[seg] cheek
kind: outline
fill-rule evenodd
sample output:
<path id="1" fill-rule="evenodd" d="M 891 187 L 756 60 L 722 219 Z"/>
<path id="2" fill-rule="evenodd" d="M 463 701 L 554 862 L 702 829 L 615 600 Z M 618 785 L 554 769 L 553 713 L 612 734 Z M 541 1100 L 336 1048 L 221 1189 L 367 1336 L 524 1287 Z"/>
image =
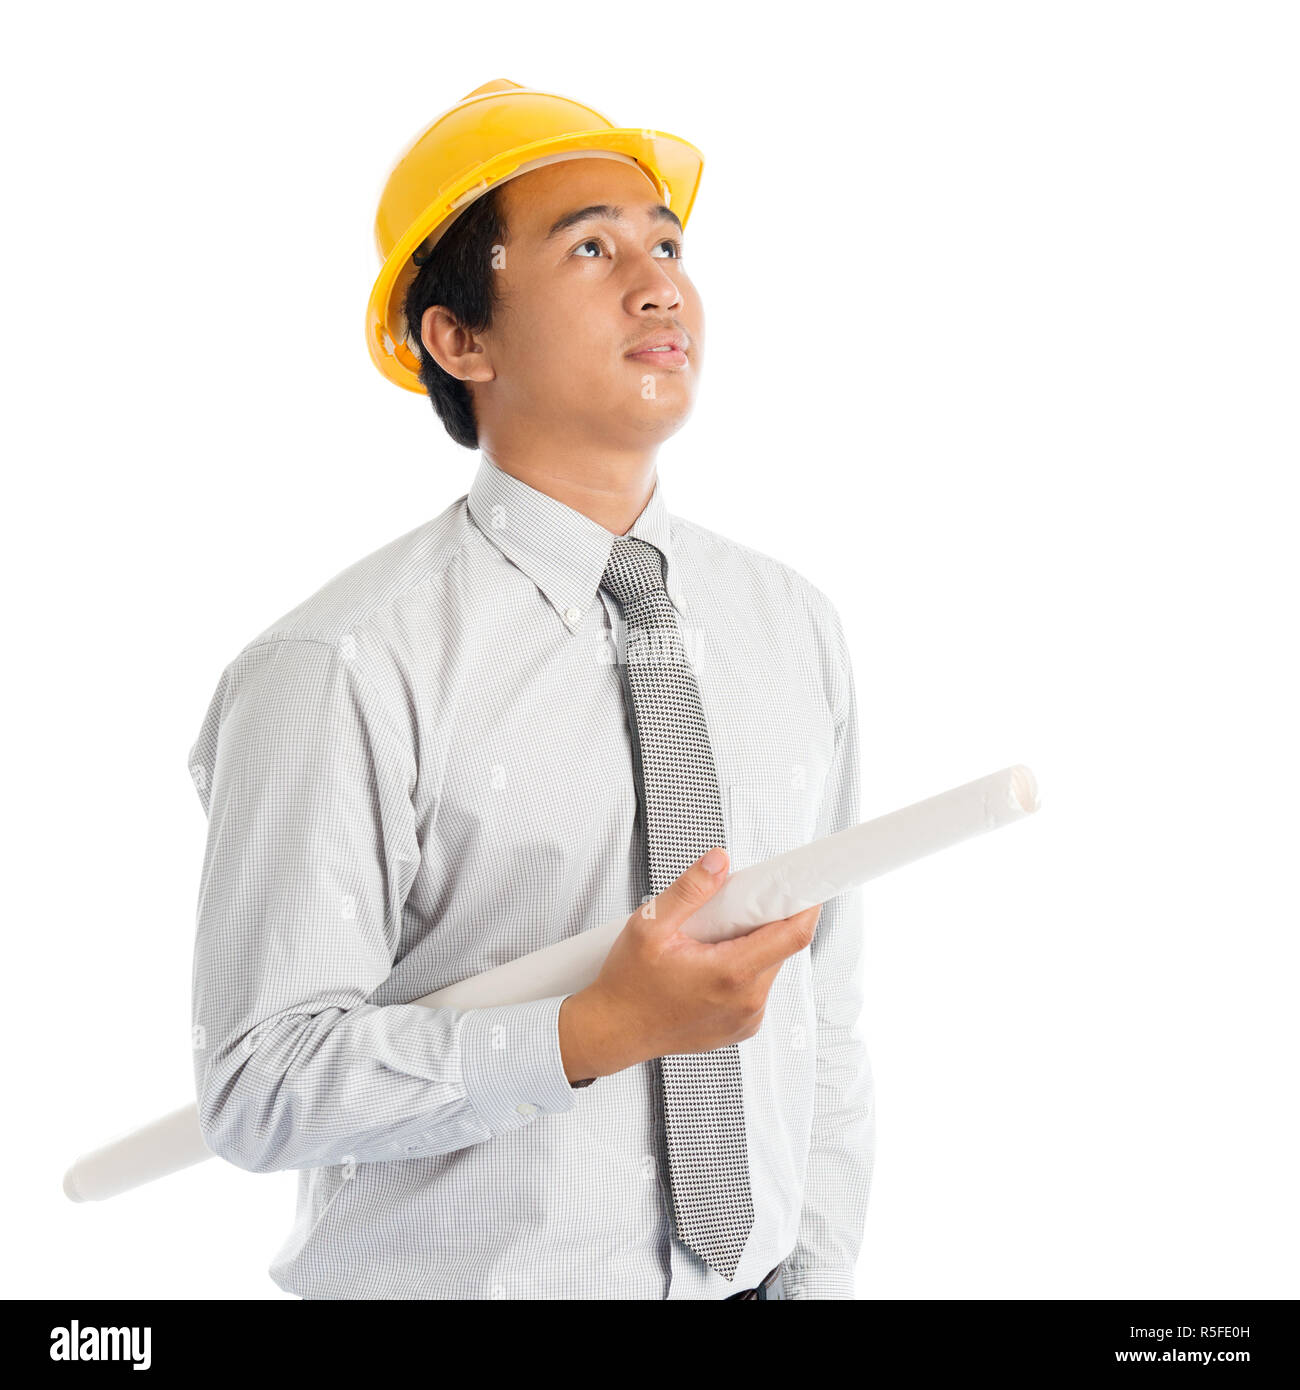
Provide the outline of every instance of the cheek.
<path id="1" fill-rule="evenodd" d="M 598 316 L 584 311 L 579 304 L 562 302 L 553 305 L 547 314 L 536 322 L 535 331 L 531 341 L 535 348 L 535 360 L 539 371 L 555 381 L 561 379 L 577 387 L 583 377 L 590 379 L 602 352 L 609 353 L 607 313 L 604 322 L 604 338 L 601 337 L 602 322 Z"/>
<path id="2" fill-rule="evenodd" d="M 608 313 L 602 322 L 595 323 L 579 318 L 558 319 L 542 341 L 544 345 L 535 364 L 538 379 L 552 397 L 574 405 L 607 400 L 636 385 L 635 366 L 623 360 L 611 333 Z"/>
<path id="3" fill-rule="evenodd" d="M 524 395 L 537 400 L 570 400 L 583 389 L 583 377 L 590 372 L 590 357 L 583 343 L 561 319 L 553 319 L 536 321 L 524 341 L 525 345 L 515 355 L 511 367 Z"/>

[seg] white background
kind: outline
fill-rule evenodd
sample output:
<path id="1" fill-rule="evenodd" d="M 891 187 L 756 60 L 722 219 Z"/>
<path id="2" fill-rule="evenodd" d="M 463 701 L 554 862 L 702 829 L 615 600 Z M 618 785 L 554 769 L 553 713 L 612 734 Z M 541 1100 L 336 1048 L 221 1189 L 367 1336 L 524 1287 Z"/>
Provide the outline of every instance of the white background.
<path id="1" fill-rule="evenodd" d="M 698 410 L 658 460 L 669 509 L 787 561 L 833 596 L 852 641 L 862 718 L 864 819 L 1020 761 L 1039 776 L 1041 812 L 869 886 L 865 1032 L 877 1085 L 878 1151 L 857 1294 L 876 1298 L 1296 1297 L 1296 514 L 1299 233 L 1296 8 L 1258 3 L 907 3 L 873 5 L 709 6 L 58 5 L 9 16 L 3 62 L 6 699 L 7 1002 L 3 1012 L 6 1296 L 283 1298 L 265 1270 L 292 1223 L 295 1175 L 250 1175 L 216 1160 L 103 1204 L 71 1205 L 59 1183 L 76 1155 L 192 1099 L 189 968 L 205 823 L 186 760 L 222 668 L 262 628 L 353 561 L 436 514 L 467 489 L 478 457 L 450 443 L 427 402 L 382 380 L 363 345 L 375 202 L 392 160 L 434 115 L 497 76 L 581 98 L 620 123 L 682 134 L 707 157 L 686 258 L 707 307 L 708 345 Z"/>

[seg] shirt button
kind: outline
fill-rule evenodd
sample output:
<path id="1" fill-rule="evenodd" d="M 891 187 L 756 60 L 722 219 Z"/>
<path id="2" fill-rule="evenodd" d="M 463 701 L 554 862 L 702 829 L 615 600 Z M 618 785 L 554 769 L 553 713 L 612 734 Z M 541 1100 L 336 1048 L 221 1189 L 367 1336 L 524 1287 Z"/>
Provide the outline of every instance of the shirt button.
<path id="1" fill-rule="evenodd" d="M 516 1107 L 518 1113 L 523 1116 L 530 1118 L 537 1113 L 537 1107 L 530 1103 L 525 1102 L 520 1104 Z"/>
<path id="2" fill-rule="evenodd" d="M 575 606 L 571 606 L 566 609 L 564 616 L 567 622 L 572 625 L 578 623 L 582 616 L 581 609 Z"/>

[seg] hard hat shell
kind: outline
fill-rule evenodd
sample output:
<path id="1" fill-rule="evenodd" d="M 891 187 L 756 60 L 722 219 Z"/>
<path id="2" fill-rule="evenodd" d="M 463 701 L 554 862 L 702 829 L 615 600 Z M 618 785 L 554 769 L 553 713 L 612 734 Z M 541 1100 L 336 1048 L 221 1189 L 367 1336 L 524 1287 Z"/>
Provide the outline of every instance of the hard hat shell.
<path id="1" fill-rule="evenodd" d="M 683 139 L 655 130 L 618 127 L 594 109 L 578 102 L 501 79 L 480 86 L 434 120 L 406 149 L 390 171 L 381 194 L 373 230 L 382 266 L 367 305 L 366 338 L 370 357 L 385 378 L 413 392 L 423 394 L 417 353 L 408 342 L 403 300 L 417 269 L 411 258 L 416 249 L 429 250 L 470 203 L 501 181 L 556 159 L 606 155 L 635 162 L 685 228 L 697 190 L 703 163 L 702 153 Z"/>

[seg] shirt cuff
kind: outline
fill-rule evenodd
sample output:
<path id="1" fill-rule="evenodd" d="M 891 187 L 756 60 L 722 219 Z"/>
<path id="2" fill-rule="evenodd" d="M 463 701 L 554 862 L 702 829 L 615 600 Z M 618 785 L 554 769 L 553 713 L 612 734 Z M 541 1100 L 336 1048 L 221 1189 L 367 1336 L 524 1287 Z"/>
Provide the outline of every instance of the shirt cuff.
<path id="1" fill-rule="evenodd" d="M 494 1135 L 523 1127 L 540 1115 L 561 1113 L 573 1109 L 577 1094 L 566 1076 L 559 1044 L 558 1015 L 567 994 L 518 1004 L 466 1010 L 460 1022 L 460 1045 L 463 1076 L 468 1102 Z"/>
<path id="2" fill-rule="evenodd" d="M 792 1269 L 788 1263 L 783 1263 L 781 1280 L 783 1294 L 788 1300 L 812 1299 L 856 1300 L 854 1271 L 829 1268 Z"/>

